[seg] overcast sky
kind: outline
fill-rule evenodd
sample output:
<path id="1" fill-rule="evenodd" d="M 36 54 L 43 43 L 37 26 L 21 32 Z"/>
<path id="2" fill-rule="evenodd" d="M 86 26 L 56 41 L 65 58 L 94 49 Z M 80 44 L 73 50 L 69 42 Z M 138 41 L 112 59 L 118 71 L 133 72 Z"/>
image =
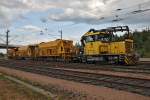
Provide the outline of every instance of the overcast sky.
<path id="1" fill-rule="evenodd" d="M 108 27 L 113 26 L 124 25 L 128 25 L 130 26 L 132 30 L 137 29 L 141 29 L 145 27 L 149 26 L 150 18 L 150 9 L 149 4 L 150 6 L 150 0 L 0 0 L 0 34 L 4 35 L 6 30 L 9 29 L 11 37 L 10 36 L 11 44 L 17 44 L 22 45 L 38 43 L 42 41 L 46 41 L 53 40 L 60 37 L 59 29 L 60 31 L 62 28 L 63 34 L 63 38 L 66 39 L 70 39 L 76 41 L 80 41 L 80 37 L 91 28 L 99 29 Z M 0 43 L 3 43 L 2 39 L 1 41 L 0 39 Z M 1 36 L 1 38 L 3 38 L 4 39 L 5 38 Z"/>

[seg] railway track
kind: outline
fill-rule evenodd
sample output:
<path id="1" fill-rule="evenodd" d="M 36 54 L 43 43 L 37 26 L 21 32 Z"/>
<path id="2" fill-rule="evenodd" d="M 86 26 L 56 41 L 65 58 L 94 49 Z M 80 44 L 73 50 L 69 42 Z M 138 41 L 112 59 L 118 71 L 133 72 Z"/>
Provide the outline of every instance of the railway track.
<path id="1" fill-rule="evenodd" d="M 126 66 L 112 65 L 108 65 L 104 66 L 100 66 L 94 70 L 98 69 L 97 70 L 111 71 L 120 72 L 125 72 L 130 73 L 128 72 L 133 73 L 137 73 L 146 74 L 150 74 L 150 66 L 148 65 L 142 65 L 138 66 L 140 65 L 134 66 Z"/>
<path id="2" fill-rule="evenodd" d="M 150 96 L 150 80 L 145 79 L 141 79 L 137 78 L 126 77 L 111 75 L 99 74 L 86 72 L 82 72 L 78 71 L 68 70 L 61 68 L 43 67 L 42 65 L 36 66 L 36 67 L 31 64 L 32 65 L 27 65 L 23 64 L 18 65 L 15 63 L 8 63 L 10 64 L 3 63 L 3 66 L 11 68 L 28 72 L 30 72 L 34 73 L 48 76 L 56 78 L 68 80 L 84 83 L 90 84 L 98 86 L 103 86 L 113 88 L 115 89 L 127 91 L 143 95 L 148 96 Z"/>
<path id="3" fill-rule="evenodd" d="M 79 66 L 75 65 L 77 66 L 70 66 L 72 67 L 66 66 L 63 67 L 66 68 L 78 69 L 82 69 L 97 70 L 110 71 L 119 72 L 123 72 L 130 73 L 128 72 L 133 73 L 148 74 L 150 74 L 150 68 L 149 64 L 141 64 L 134 66 L 128 66 L 114 65 L 94 65 L 90 64 L 92 65 L 87 65 Z"/>
<path id="4" fill-rule="evenodd" d="M 8 61 L 4 60 L 6 61 L 1 60 L 3 61 L 0 60 L 0 65 L 2 65 L 4 63 L 13 64 L 15 64 L 19 65 L 17 64 L 24 65 L 22 64 L 26 65 L 30 65 L 35 67 L 41 65 L 44 67 L 50 67 L 61 68 L 59 67 L 63 68 L 76 69 L 84 69 L 82 70 L 87 69 L 95 71 L 93 70 L 98 70 L 102 71 L 100 70 L 107 71 L 120 72 L 133 73 L 140 74 L 138 73 L 143 74 L 149 75 L 150 73 L 150 67 L 149 65 L 150 63 L 144 63 L 134 66 L 129 66 L 113 65 L 102 65 L 86 64 L 73 63 L 69 63 L 53 62 L 45 62 L 37 61 L 39 62 L 35 61 L 28 61 L 22 60 L 24 61 L 20 60 L 22 61 L 10 60 Z"/>
<path id="5" fill-rule="evenodd" d="M 59 67 L 63 68 L 76 69 L 83 69 L 96 70 L 111 71 L 118 72 L 135 73 L 146 74 L 150 74 L 150 63 L 142 63 L 138 65 L 134 66 L 129 66 L 113 65 L 102 65 L 86 64 L 74 63 L 70 63 L 54 62 L 45 62 L 37 61 L 39 62 L 35 61 L 16 61 L 12 60 L 10 61 L 5 61 L 5 63 L 10 63 L 12 62 L 17 64 L 22 63 L 20 64 L 25 64 L 34 66 L 38 66 L 41 65 L 45 67 L 54 67 L 59 68 Z M 4 63 L 4 61 L 0 61 L 0 64 Z"/>

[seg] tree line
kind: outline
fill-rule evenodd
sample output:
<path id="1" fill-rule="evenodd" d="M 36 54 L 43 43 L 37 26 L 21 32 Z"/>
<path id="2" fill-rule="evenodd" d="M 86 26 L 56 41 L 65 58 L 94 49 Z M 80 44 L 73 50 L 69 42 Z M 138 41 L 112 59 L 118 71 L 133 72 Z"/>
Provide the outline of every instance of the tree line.
<path id="1" fill-rule="evenodd" d="M 142 30 L 141 32 L 137 31 L 134 31 L 133 34 L 133 38 L 135 46 L 135 50 L 139 53 L 141 57 L 150 57 L 150 30 Z"/>

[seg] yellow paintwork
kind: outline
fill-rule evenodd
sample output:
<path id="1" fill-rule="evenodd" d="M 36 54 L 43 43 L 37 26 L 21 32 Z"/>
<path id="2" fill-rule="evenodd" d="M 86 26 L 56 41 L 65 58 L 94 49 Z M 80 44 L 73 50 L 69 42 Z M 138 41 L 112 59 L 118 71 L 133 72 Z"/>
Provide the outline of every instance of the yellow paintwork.
<path id="1" fill-rule="evenodd" d="M 84 36 L 88 36 L 93 35 L 104 34 L 108 34 L 105 32 L 88 32 L 83 35 Z"/>
<path id="2" fill-rule="evenodd" d="M 21 46 L 21 48 L 20 46 L 16 52 L 16 56 L 23 57 L 27 57 L 28 55 L 28 46 Z"/>
<path id="3" fill-rule="evenodd" d="M 38 46 L 39 50 L 38 53 L 39 51 L 38 55 L 39 54 L 38 56 L 43 57 L 41 56 L 46 57 L 61 57 L 66 58 L 71 57 L 71 52 L 73 48 L 73 41 L 69 40 L 64 40 L 58 39 L 53 41 L 42 43 L 41 42 Z"/>
<path id="4" fill-rule="evenodd" d="M 121 54 L 125 55 L 132 52 L 133 50 L 133 39 L 125 39 L 124 41 L 110 42 L 106 42 L 96 41 L 84 43 L 85 44 L 84 49 L 84 55 L 88 56 L 99 55 L 123 55 Z M 90 31 L 92 32 L 88 32 L 84 34 L 82 38 L 84 37 L 97 35 L 104 34 L 109 34 L 106 32 L 96 32 Z"/>
<path id="5" fill-rule="evenodd" d="M 16 57 L 21 58 L 29 57 L 30 59 L 30 57 L 34 58 L 39 57 L 61 57 L 61 58 L 63 57 L 64 59 L 68 59 L 72 56 L 73 46 L 73 41 L 69 40 L 64 40 L 58 39 L 56 40 L 47 42 L 43 42 L 39 44 L 33 45 L 24 46 L 20 47 L 15 51 L 11 50 L 9 52 L 10 56 L 13 56 L 12 53 L 15 54 Z"/>
<path id="6" fill-rule="evenodd" d="M 62 45 L 60 41 L 58 40 L 54 41 L 46 42 L 44 44 L 44 42 L 39 44 L 38 46 L 39 48 L 39 56 L 59 56 L 59 52 L 58 52 L 60 48 L 58 48 L 58 44 L 60 47 Z"/>
<path id="7" fill-rule="evenodd" d="M 16 54 L 16 48 L 10 48 L 12 49 L 8 49 L 8 57 L 11 58 L 15 58 Z"/>
<path id="8" fill-rule="evenodd" d="M 84 52 L 85 50 L 84 55 L 92 55 L 90 56 L 95 55 L 108 54 L 112 55 L 121 54 L 125 54 L 126 52 L 125 46 L 125 42 L 124 41 L 118 42 L 103 43 L 100 41 L 96 41 L 94 42 L 90 42 L 85 44 L 84 50 Z"/>

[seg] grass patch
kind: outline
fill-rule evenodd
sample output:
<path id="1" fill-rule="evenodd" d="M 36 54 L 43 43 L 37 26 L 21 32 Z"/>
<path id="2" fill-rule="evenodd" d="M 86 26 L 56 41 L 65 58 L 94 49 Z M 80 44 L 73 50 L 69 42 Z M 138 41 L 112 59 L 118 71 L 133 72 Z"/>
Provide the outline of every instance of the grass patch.
<path id="1" fill-rule="evenodd" d="M 0 75 L 0 80 L 7 80 L 1 73 Z"/>
<path id="2" fill-rule="evenodd" d="M 25 86 L 12 81 L 6 78 L 1 73 L 0 76 L 0 100 L 50 100 L 52 99 L 45 96 L 30 89 L 26 87 Z"/>

